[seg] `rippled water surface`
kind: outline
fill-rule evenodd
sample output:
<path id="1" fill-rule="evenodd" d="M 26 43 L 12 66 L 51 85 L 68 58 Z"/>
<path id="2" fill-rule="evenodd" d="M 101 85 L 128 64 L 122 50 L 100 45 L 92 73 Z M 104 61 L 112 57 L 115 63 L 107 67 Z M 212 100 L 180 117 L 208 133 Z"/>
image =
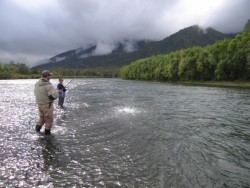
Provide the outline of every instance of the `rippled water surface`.
<path id="1" fill-rule="evenodd" d="M 0 187 L 137 187 L 191 187 L 250 187 L 250 89 L 220 88 L 176 85 L 163 83 L 152 83 L 122 80 L 118 79 L 75 79 L 70 83 L 65 101 L 65 109 L 56 108 L 57 100 L 54 104 L 55 108 L 55 118 L 51 136 L 43 136 L 43 128 L 41 134 L 37 134 L 34 129 L 38 112 L 35 102 L 33 91 L 36 80 L 0 80 L 0 173 Z M 52 80 L 53 85 L 57 85 L 57 80 Z M 71 80 L 64 79 L 65 84 Z"/>

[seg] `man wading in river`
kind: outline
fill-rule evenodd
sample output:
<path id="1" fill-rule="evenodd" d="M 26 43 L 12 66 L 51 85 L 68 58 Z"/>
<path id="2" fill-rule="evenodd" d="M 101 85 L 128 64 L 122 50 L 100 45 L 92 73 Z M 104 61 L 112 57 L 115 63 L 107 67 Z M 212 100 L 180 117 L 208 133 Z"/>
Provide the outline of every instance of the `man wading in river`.
<path id="1" fill-rule="evenodd" d="M 38 105 L 39 115 L 39 119 L 36 125 L 36 131 L 39 132 L 45 122 L 45 134 L 48 135 L 50 134 L 50 131 L 52 127 L 53 121 L 53 101 L 58 98 L 58 93 L 57 91 L 52 85 L 49 81 L 51 77 L 52 72 L 51 74 L 48 70 L 44 70 L 42 73 L 42 78 L 41 78 L 36 82 L 35 86 L 34 95 L 35 93 L 36 102 Z"/>

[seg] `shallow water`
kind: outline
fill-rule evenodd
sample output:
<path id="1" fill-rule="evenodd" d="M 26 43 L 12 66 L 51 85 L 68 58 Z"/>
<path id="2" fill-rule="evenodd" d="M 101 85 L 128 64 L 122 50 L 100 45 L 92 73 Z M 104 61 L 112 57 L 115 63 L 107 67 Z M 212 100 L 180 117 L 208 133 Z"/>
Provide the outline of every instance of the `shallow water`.
<path id="1" fill-rule="evenodd" d="M 178 85 L 162 83 L 128 81 L 117 79 L 76 79 L 70 83 L 65 101 L 65 109 L 57 108 L 55 103 L 55 118 L 51 136 L 36 133 L 34 129 L 38 112 L 34 100 L 33 90 L 36 80 L 0 80 L 0 162 L 0 187 L 163 187 L 250 187 L 250 90 L 233 88 L 220 88 Z M 57 80 L 52 80 L 53 85 L 57 85 Z M 64 79 L 65 84 L 71 80 Z"/>

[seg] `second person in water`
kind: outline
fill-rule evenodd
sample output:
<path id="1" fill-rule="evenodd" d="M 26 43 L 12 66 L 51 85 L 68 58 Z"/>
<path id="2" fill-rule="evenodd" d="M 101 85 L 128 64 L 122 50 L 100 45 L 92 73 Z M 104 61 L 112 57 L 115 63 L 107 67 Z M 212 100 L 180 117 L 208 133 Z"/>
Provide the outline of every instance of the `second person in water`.
<path id="1" fill-rule="evenodd" d="M 59 92 L 59 96 L 58 107 L 59 105 L 62 109 L 63 107 L 64 101 L 66 94 L 66 89 L 64 85 L 63 84 L 63 79 L 61 78 L 59 78 L 59 82 L 57 86 L 58 94 Z"/>

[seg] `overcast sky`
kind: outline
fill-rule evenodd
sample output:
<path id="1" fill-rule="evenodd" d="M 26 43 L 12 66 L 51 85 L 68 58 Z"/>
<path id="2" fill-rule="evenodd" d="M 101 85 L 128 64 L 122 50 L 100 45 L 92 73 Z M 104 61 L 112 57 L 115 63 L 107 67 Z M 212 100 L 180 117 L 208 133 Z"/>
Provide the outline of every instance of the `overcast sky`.
<path id="1" fill-rule="evenodd" d="M 160 40 L 186 27 L 197 24 L 203 27 L 212 27 L 219 31 L 226 33 L 233 33 L 242 31 L 247 20 L 250 19 L 250 0 L 130 0 L 31 0 L 0 0 L 0 62 L 8 62 L 12 60 L 16 62 L 26 63 L 29 67 L 35 65 L 40 61 L 51 57 L 63 52 L 81 47 L 85 48 L 92 44 L 98 44 L 98 53 L 107 53 L 114 48 L 117 41 L 149 39 L 147 40 Z"/>

